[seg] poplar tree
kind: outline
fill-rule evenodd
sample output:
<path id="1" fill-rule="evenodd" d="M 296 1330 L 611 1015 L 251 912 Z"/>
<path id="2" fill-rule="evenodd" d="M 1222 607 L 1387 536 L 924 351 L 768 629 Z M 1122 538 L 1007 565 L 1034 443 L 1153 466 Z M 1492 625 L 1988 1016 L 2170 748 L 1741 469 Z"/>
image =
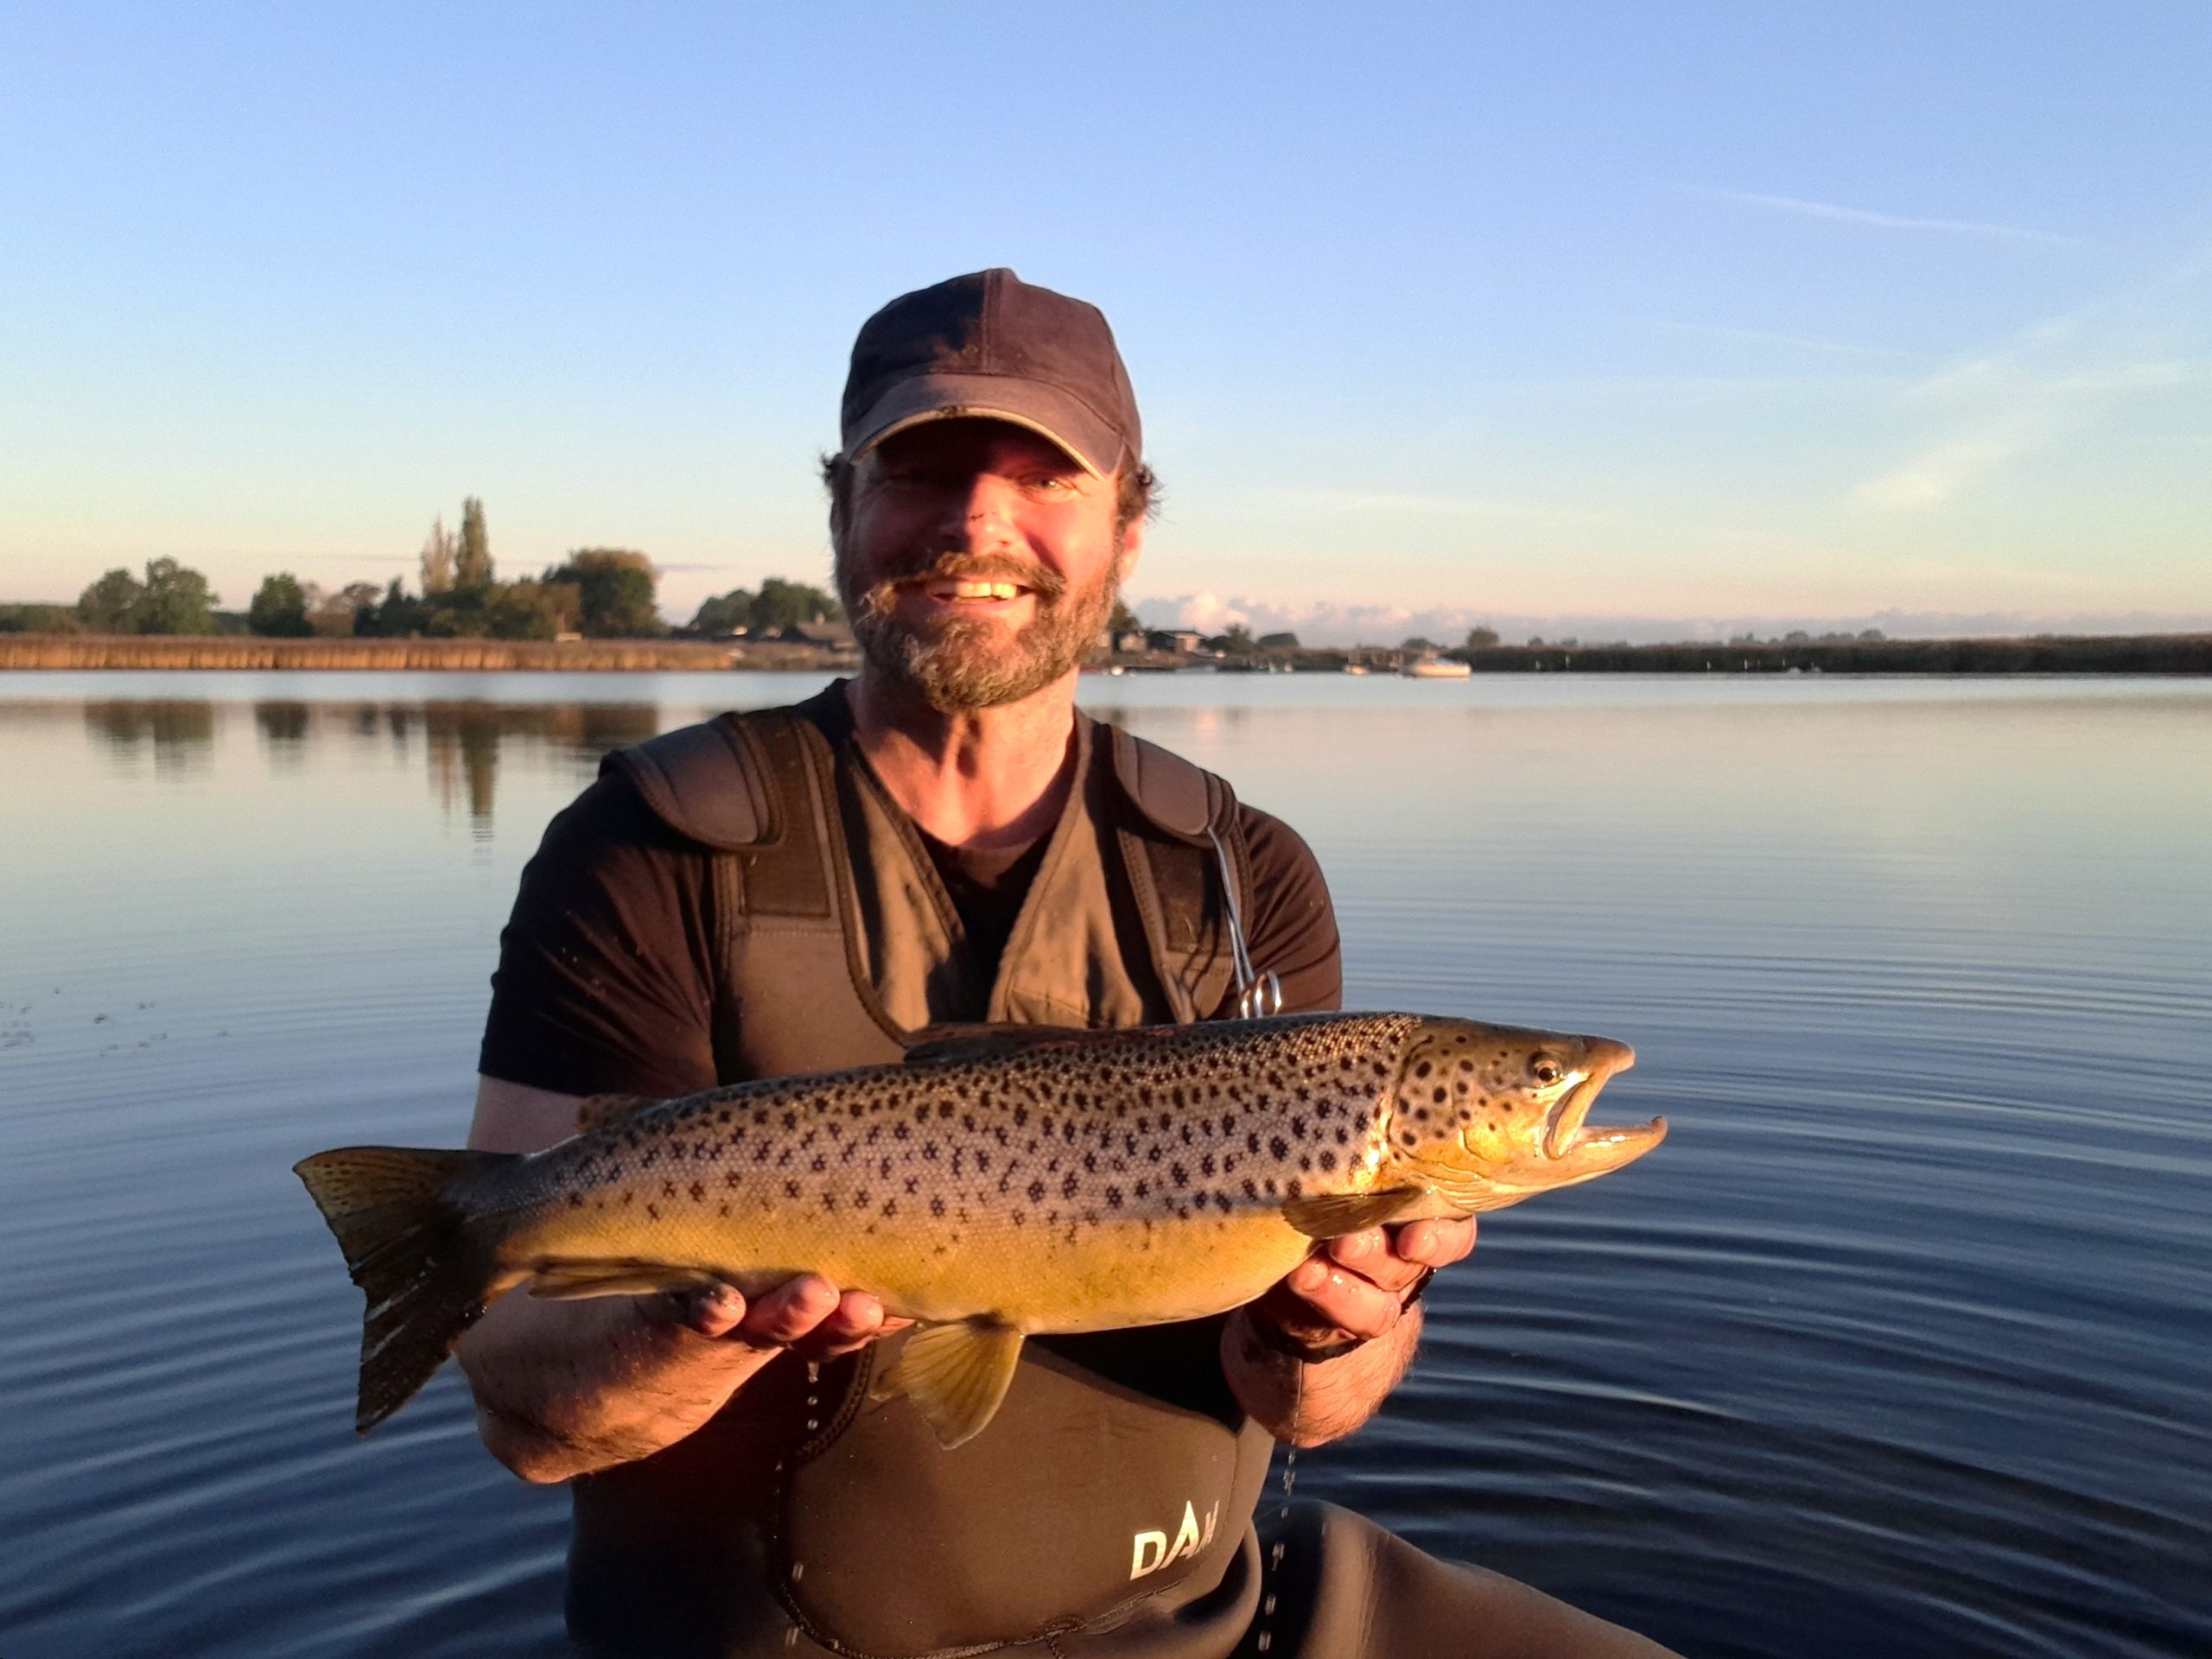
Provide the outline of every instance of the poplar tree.
<path id="1" fill-rule="evenodd" d="M 462 520 L 454 554 L 454 587 L 463 589 L 484 588 L 492 585 L 493 568 L 481 499 L 471 497 L 464 499 Z"/>
<path id="2" fill-rule="evenodd" d="M 454 585 L 455 563 L 454 538 L 444 528 L 442 513 L 436 520 L 421 551 L 422 591 L 426 597 L 450 591 Z"/>

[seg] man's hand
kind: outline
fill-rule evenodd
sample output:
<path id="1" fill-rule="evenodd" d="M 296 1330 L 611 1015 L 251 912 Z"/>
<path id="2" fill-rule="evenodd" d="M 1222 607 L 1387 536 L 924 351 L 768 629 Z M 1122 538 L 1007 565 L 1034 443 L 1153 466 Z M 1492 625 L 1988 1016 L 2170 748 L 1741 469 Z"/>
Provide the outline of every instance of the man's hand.
<path id="1" fill-rule="evenodd" d="M 651 1323 L 681 1326 L 707 1339 L 727 1339 L 758 1350 L 790 1349 L 808 1361 L 821 1362 L 854 1352 L 880 1337 L 909 1326 L 911 1320 L 887 1316 L 879 1300 L 866 1291 L 840 1291 L 821 1276 L 804 1274 L 748 1302 L 734 1287 L 723 1284 L 693 1292 L 671 1293 L 642 1300 L 639 1311 Z"/>
<path id="2" fill-rule="evenodd" d="M 1429 1271 L 1462 1260 L 1473 1247 L 1476 1228 L 1471 1220 L 1421 1221 L 1345 1236 L 1320 1249 L 1258 1300 L 1236 1313 L 1224 1328 L 1221 1349 L 1224 1374 L 1243 1408 L 1280 1440 L 1301 1446 L 1318 1446 L 1354 1431 L 1372 1415 L 1409 1365 L 1421 1325 L 1420 1313 L 1405 1308 L 1406 1298 Z M 1300 1360 L 1291 1350 L 1311 1350 L 1323 1355 L 1347 1345 L 1339 1357 Z"/>
<path id="3" fill-rule="evenodd" d="M 1254 1306 L 1255 1317 L 1269 1319 L 1283 1335 L 1313 1348 L 1383 1336 L 1397 1325 L 1408 1294 L 1430 1271 L 1457 1262 L 1470 1253 L 1475 1242 L 1476 1221 L 1471 1217 L 1459 1220 L 1420 1220 L 1389 1228 L 1370 1229 L 1335 1239 L 1316 1252 Z"/>

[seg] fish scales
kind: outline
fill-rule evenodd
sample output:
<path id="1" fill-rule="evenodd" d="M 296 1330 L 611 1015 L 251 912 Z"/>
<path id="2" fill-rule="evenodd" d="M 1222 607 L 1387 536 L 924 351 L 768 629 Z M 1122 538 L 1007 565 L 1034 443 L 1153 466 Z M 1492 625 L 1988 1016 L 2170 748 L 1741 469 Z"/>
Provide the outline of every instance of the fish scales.
<path id="1" fill-rule="evenodd" d="M 1249 1300 L 1302 1260 L 1312 1242 L 1282 1219 L 1281 1205 L 1309 1191 L 1365 1192 L 1383 1162 L 1396 1052 L 1416 1022 L 1408 1016 L 1190 1028 L 1190 1038 L 1124 1045 L 1109 1057 L 1079 1046 L 747 1084 L 654 1106 L 542 1156 L 518 1204 L 512 1258 L 636 1257 L 650 1231 L 652 1259 L 709 1269 L 747 1292 L 804 1270 L 877 1292 L 892 1313 L 927 1321 L 988 1316 L 1025 1332 L 1095 1330 L 1212 1313 Z"/>
<path id="2" fill-rule="evenodd" d="M 578 1135 L 527 1156 L 365 1147 L 319 1154 L 297 1166 L 369 1298 L 357 1424 L 365 1430 L 409 1398 L 489 1302 L 516 1287 L 567 1299 L 731 1283 L 748 1296 L 802 1272 L 877 1294 L 889 1312 L 919 1322 L 886 1386 L 908 1394 L 949 1446 L 981 1431 L 1002 1396 L 1026 1335 L 1141 1325 L 1216 1313 L 1257 1298 L 1325 1239 L 1386 1222 L 1471 1214 L 1607 1173 L 1659 1143 L 1666 1125 L 1598 1129 L 1585 1122 L 1597 1091 L 1634 1056 L 1618 1042 L 1429 1016 L 1379 1014 L 1318 1015 L 1114 1032 L 976 1027 L 925 1034 L 903 1064 L 739 1084 L 667 1103 L 602 1096 L 582 1103 Z"/>

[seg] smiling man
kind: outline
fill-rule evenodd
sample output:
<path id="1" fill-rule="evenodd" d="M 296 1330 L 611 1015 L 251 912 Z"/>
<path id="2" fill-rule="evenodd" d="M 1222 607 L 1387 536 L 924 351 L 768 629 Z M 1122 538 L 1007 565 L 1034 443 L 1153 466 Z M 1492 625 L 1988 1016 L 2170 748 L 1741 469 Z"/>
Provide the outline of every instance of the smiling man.
<path id="1" fill-rule="evenodd" d="M 1076 677 L 1141 550 L 1154 488 L 1127 372 L 1097 310 L 998 270 L 957 278 L 894 301 L 864 325 L 851 359 L 838 453 L 825 462 L 837 584 L 864 655 L 859 675 L 791 708 L 721 718 L 612 756 L 600 780 L 550 826 L 503 939 L 471 1144 L 530 1151 L 568 1136 L 588 1095 L 681 1096 L 721 1083 L 894 1059 L 923 1027 L 976 1020 L 1099 1027 L 1235 1017 L 1273 974 L 1286 1011 L 1338 1005 L 1338 935 L 1321 877 L 1302 841 L 1209 773 L 1077 711 Z M 573 1483 L 569 1630 L 595 1656 L 950 1655 L 999 1649 L 1107 1659 L 1225 1659 L 1229 1654 L 1656 1654 L 1653 1646 L 1502 1578 L 1436 1563 L 1340 1510 L 1301 1505 L 1263 1540 L 1253 1522 L 1274 1440 L 1318 1445 L 1364 1422 L 1410 1363 L 1427 1276 L 1468 1253 L 1473 1224 L 1424 1222 L 1338 1240 L 1248 1309 L 1185 1325 L 1032 1341 L 990 1429 L 947 1452 L 906 1401 L 875 1402 L 868 1385 L 900 1330 L 868 1289 L 800 1274 L 766 1294 L 497 1303 L 460 1348 L 487 1446 L 524 1478 Z"/>

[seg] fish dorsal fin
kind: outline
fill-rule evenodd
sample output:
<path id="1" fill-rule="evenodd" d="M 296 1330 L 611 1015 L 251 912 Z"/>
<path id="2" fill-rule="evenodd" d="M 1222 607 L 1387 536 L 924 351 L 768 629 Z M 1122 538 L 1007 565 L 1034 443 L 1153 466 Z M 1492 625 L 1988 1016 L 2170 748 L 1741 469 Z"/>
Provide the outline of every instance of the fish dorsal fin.
<path id="1" fill-rule="evenodd" d="M 576 1109 L 576 1129 L 579 1134 L 588 1133 L 623 1122 L 645 1108 L 661 1103 L 657 1100 L 640 1096 L 608 1093 L 595 1095 L 581 1100 Z"/>
<path id="2" fill-rule="evenodd" d="M 1430 1190 L 1416 1186 L 1402 1186 L 1358 1193 L 1306 1196 L 1286 1200 L 1281 1208 L 1285 1220 L 1300 1232 L 1317 1240 L 1332 1239 L 1393 1222 L 1442 1212 Z"/>
<path id="3" fill-rule="evenodd" d="M 923 1064 L 1007 1057 L 1039 1049 L 1080 1046 L 1104 1039 L 1127 1039 L 1131 1033 L 1126 1029 L 1094 1029 L 1035 1025 L 977 1023 L 938 1023 L 918 1031 L 903 1056 L 906 1064 Z"/>
<path id="4" fill-rule="evenodd" d="M 870 1391 L 874 1398 L 887 1399 L 904 1393 L 912 1402 L 945 1449 L 958 1446 L 982 1432 L 998 1410 L 1014 1375 L 1024 1340 L 1023 1332 L 1005 1325 L 966 1322 L 924 1326 L 908 1338 L 890 1374 Z"/>

